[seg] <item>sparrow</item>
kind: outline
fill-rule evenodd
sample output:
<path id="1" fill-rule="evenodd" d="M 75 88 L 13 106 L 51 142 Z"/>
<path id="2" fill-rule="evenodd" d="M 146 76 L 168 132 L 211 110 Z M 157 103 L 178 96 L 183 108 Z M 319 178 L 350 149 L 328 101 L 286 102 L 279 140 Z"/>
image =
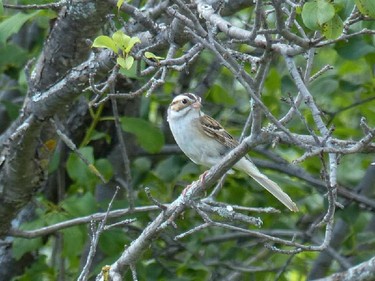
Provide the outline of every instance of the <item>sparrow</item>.
<path id="1" fill-rule="evenodd" d="M 187 157 L 188 156 L 195 164 L 211 167 L 218 163 L 229 151 L 236 147 L 239 143 L 221 126 L 219 122 L 201 111 L 202 106 L 200 97 L 192 93 L 185 93 L 175 97 L 169 106 L 167 119 L 172 133 L 177 144 Z M 238 161 L 233 167 L 236 169 L 244 172 L 251 177 L 275 197 L 289 209 L 294 212 L 298 211 L 298 207 L 292 200 L 279 186 L 279 185 L 260 172 L 256 166 L 252 162 L 249 157 L 245 156 Z"/>

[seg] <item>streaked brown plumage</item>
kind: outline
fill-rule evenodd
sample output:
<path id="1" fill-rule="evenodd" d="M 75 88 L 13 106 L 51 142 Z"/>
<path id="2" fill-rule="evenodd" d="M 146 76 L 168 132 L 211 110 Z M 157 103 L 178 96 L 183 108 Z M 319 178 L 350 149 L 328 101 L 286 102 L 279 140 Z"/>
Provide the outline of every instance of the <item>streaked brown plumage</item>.
<path id="1" fill-rule="evenodd" d="M 211 167 L 221 160 L 223 156 L 239 144 L 216 120 L 209 116 L 204 114 L 201 110 L 201 98 L 191 93 L 187 93 L 174 98 L 168 109 L 168 121 L 175 140 L 183 152 L 195 163 L 209 167 Z M 272 194 L 282 203 L 292 211 L 298 211 L 298 207 L 284 191 L 276 183 L 260 172 L 248 157 L 242 157 L 233 167 L 244 172 L 245 172 Z"/>

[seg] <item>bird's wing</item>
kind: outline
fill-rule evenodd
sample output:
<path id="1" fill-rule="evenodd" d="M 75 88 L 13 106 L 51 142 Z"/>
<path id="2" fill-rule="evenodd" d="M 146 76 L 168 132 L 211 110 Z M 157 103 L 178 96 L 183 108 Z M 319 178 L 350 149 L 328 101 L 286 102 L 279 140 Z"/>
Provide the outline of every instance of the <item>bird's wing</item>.
<path id="1" fill-rule="evenodd" d="M 199 119 L 201 126 L 202 129 L 205 134 L 219 142 L 225 146 L 231 149 L 235 148 L 239 143 L 222 127 L 220 123 L 211 117 L 207 115 L 202 115 Z"/>
<path id="2" fill-rule="evenodd" d="M 278 185 L 278 184 L 269 179 L 268 177 L 261 173 L 248 157 L 241 158 L 235 165 L 236 168 L 245 172 L 254 179 L 274 196 L 287 207 L 292 211 L 298 211 L 298 207 L 292 200 Z M 221 125 L 221 124 L 211 117 L 207 115 L 202 115 L 199 119 L 201 127 L 203 131 L 206 135 L 222 144 L 229 149 L 235 148 L 239 144 Z"/>

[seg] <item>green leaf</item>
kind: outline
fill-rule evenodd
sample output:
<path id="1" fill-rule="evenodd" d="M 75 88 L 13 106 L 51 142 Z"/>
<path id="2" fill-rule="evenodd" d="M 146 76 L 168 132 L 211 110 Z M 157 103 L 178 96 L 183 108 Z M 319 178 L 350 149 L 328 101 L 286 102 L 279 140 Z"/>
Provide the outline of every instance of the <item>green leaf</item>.
<path id="1" fill-rule="evenodd" d="M 135 169 L 141 172 L 148 172 L 151 168 L 151 160 L 147 157 L 140 157 L 136 159 L 132 163 Z"/>
<path id="2" fill-rule="evenodd" d="M 375 18 L 375 1 L 373 0 L 355 0 L 355 3 L 359 11 L 364 15 L 371 16 L 369 17 Z"/>
<path id="3" fill-rule="evenodd" d="M 317 3 L 315 0 L 314 2 L 310 2 L 306 3 L 303 5 L 302 14 L 302 20 L 306 27 L 312 30 L 316 30 L 319 28 L 317 14 L 318 6 L 317 8 Z"/>
<path id="4" fill-rule="evenodd" d="M 60 205 L 69 215 L 69 216 L 74 217 L 85 216 L 94 213 L 96 210 L 97 212 L 96 207 L 97 205 L 95 199 L 91 193 L 89 192 L 84 193 L 86 194 L 80 195 L 76 194 L 72 196 L 68 197 L 61 202 Z"/>
<path id="5" fill-rule="evenodd" d="M 131 117 L 122 117 L 120 120 L 122 125 L 122 129 L 127 132 L 132 133 L 136 136 L 137 141 L 142 148 L 151 153 L 155 153 L 159 151 L 164 144 L 164 136 L 160 129 L 156 127 L 150 122 L 143 119 Z"/>
<path id="6" fill-rule="evenodd" d="M 107 181 L 109 181 L 113 175 L 113 169 L 111 164 L 108 159 L 107 159 L 101 158 L 103 159 L 98 159 L 95 163 L 96 168 L 98 169 Z"/>
<path id="7" fill-rule="evenodd" d="M 148 59 L 159 61 L 159 60 L 164 59 L 164 57 L 158 56 L 152 53 L 153 52 L 148 52 L 148 51 L 144 53 L 145 57 Z"/>
<path id="8" fill-rule="evenodd" d="M 324 102 L 327 100 L 331 100 L 332 98 L 331 94 L 338 90 L 339 86 L 339 82 L 337 80 L 335 76 L 330 76 L 326 76 L 320 77 L 314 81 L 311 85 L 311 90 L 310 88 L 311 93 L 317 96 L 319 96 L 319 101 Z"/>
<path id="9" fill-rule="evenodd" d="M 93 130 L 92 134 L 90 136 L 89 140 L 92 141 L 98 140 L 100 139 L 104 139 L 106 143 L 108 143 L 109 144 L 111 140 L 111 136 L 107 133 L 101 132 L 94 130 Z"/>
<path id="10" fill-rule="evenodd" d="M 144 54 L 146 58 L 151 59 L 161 59 L 164 57 L 157 56 L 151 52 L 146 51 Z"/>
<path id="11" fill-rule="evenodd" d="M 129 70 L 132 66 L 134 62 L 134 58 L 131 56 L 129 56 L 124 59 L 125 58 L 119 57 L 117 59 L 117 63 L 123 68 Z"/>
<path id="12" fill-rule="evenodd" d="M 127 238 L 120 229 L 115 229 L 113 228 L 109 230 L 102 233 L 99 242 L 99 246 L 101 250 L 105 253 L 110 256 L 116 256 L 121 253 L 124 246 L 127 242 Z"/>
<path id="13" fill-rule="evenodd" d="M 137 37 L 131 37 L 125 34 L 124 33 L 123 31 L 119 30 L 112 35 L 113 40 L 115 43 L 118 49 L 120 49 L 126 54 L 128 54 L 136 43 L 140 43 L 141 42 L 139 38 Z"/>
<path id="14" fill-rule="evenodd" d="M 181 169 L 182 164 L 180 158 L 176 156 L 171 156 L 173 157 L 166 158 L 166 159 L 159 162 L 154 171 L 155 171 L 155 175 L 160 179 L 165 182 L 171 182 L 176 179 L 176 175 L 178 174 Z"/>
<path id="15" fill-rule="evenodd" d="M 56 208 L 54 208 L 47 212 L 43 215 L 43 218 L 46 224 L 48 225 L 52 225 L 66 220 L 70 218 L 66 212 L 62 212 L 62 211 Z"/>
<path id="16" fill-rule="evenodd" d="M 128 35 L 124 34 L 124 32 L 120 30 L 117 30 L 112 36 L 112 38 L 114 42 L 115 43 L 117 48 L 121 50 L 125 53 L 126 53 L 125 50 L 128 45 L 131 38 Z"/>
<path id="17" fill-rule="evenodd" d="M 103 35 L 99 36 L 94 40 L 92 47 L 100 48 L 104 48 L 111 49 L 114 53 L 118 54 L 118 49 L 113 39 L 107 36 Z"/>
<path id="18" fill-rule="evenodd" d="M 124 58 L 122 57 L 118 57 L 116 61 L 119 66 L 120 64 L 121 68 L 126 69 L 127 69 L 126 66 L 126 62 Z"/>
<path id="19" fill-rule="evenodd" d="M 137 69 L 137 67 L 131 67 L 130 69 L 120 68 L 120 73 L 125 76 L 129 78 L 136 79 L 134 80 L 139 80 L 144 79 L 143 77 L 139 76 Z M 145 63 L 142 59 L 140 62 L 137 62 L 141 65 L 141 69 L 144 69 Z"/>
<path id="20" fill-rule="evenodd" d="M 309 29 L 313 30 L 317 30 L 323 24 L 327 22 L 333 18 L 335 14 L 335 10 L 333 5 L 324 0 L 316 0 L 316 1 L 305 3 L 302 10 L 302 19 L 304 23 Z"/>
<path id="21" fill-rule="evenodd" d="M 43 244 L 41 238 L 31 239 L 19 238 L 15 238 L 12 245 L 12 249 L 13 257 L 17 260 L 19 260 L 26 253 L 35 250 L 39 249 Z"/>
<path id="22" fill-rule="evenodd" d="M 92 182 L 95 178 L 95 177 L 88 167 L 79 157 L 76 153 L 71 153 L 67 161 L 67 171 L 70 178 L 75 181 L 79 183 L 87 186 L 87 184 Z M 93 149 L 92 147 L 84 147 L 79 149 L 79 150 L 88 161 L 91 164 L 95 163 L 94 162 Z"/>
<path id="23" fill-rule="evenodd" d="M 325 0 L 317 0 L 317 13 L 318 24 L 321 25 L 329 21 L 333 18 L 335 14 L 335 10 L 333 5 Z"/>
<path id="24" fill-rule="evenodd" d="M 302 12 L 302 8 L 299 4 L 296 8 L 296 12 L 299 16 Z"/>
<path id="25" fill-rule="evenodd" d="M 210 88 L 209 93 L 207 99 L 212 101 L 215 103 L 220 104 L 224 104 L 232 106 L 236 105 L 235 104 L 235 100 L 226 89 L 217 84 L 215 84 Z"/>
<path id="26" fill-rule="evenodd" d="M 375 47 L 367 43 L 364 39 L 360 37 L 355 37 L 357 38 L 350 38 L 344 42 L 344 41 L 337 42 L 335 46 L 335 47 L 337 51 L 340 56 L 346 59 L 352 60 L 356 60 L 361 58 L 368 54 L 373 53 L 375 53 Z"/>
<path id="27" fill-rule="evenodd" d="M 34 17 L 39 14 L 39 11 L 30 14 L 18 13 L 6 19 L 0 23 L 0 44 L 4 44 L 10 36 L 18 32 L 23 25 L 30 19 Z"/>
<path id="28" fill-rule="evenodd" d="M 131 37 L 126 48 L 125 49 L 125 53 L 129 53 L 136 43 L 141 43 L 141 40 L 137 37 Z"/>
<path id="29" fill-rule="evenodd" d="M 64 257 L 71 259 L 74 257 L 79 257 L 79 256 L 82 252 L 82 250 L 84 247 L 85 238 L 87 237 L 87 231 L 84 226 L 83 228 L 86 231 L 82 231 L 82 227 L 77 226 L 68 228 L 62 230 L 62 232 L 64 236 L 64 245 L 62 253 Z"/>
<path id="30" fill-rule="evenodd" d="M 361 59 L 350 61 L 348 60 L 339 66 L 338 70 L 338 74 L 339 74 L 342 81 L 346 81 L 352 83 L 353 85 L 357 85 L 364 84 L 372 79 L 373 79 L 373 77 L 370 64 L 365 63 L 365 59 L 361 57 Z"/>
<path id="31" fill-rule="evenodd" d="M 339 37 L 342 33 L 343 29 L 343 23 L 341 19 L 338 15 L 335 15 L 331 20 L 323 24 L 322 29 L 322 31 L 324 35 L 327 39 L 335 39 Z"/>
<path id="32" fill-rule="evenodd" d="M 132 56 L 128 56 L 125 60 L 125 69 L 130 69 L 132 66 L 134 62 L 134 58 Z"/>
<path id="33" fill-rule="evenodd" d="M 268 75 L 267 76 L 265 84 L 265 88 L 270 95 L 274 98 L 274 93 L 280 92 L 281 86 L 281 74 L 279 70 L 275 68 L 271 68 Z"/>
<path id="34" fill-rule="evenodd" d="M 19 260 L 26 253 L 31 251 L 36 250 L 41 247 L 43 243 L 41 238 L 30 239 L 20 238 L 15 238 L 12 245 L 12 251 L 13 257 L 17 260 Z M 32 221 L 22 224 L 20 228 L 23 230 L 31 230 L 38 229 L 44 226 L 45 226 L 43 219 L 39 219 Z"/>
<path id="35" fill-rule="evenodd" d="M 124 2 L 124 0 L 118 0 L 117 3 L 117 5 L 116 5 L 118 9 L 119 10 Z"/>
<path id="36" fill-rule="evenodd" d="M 336 15 L 339 11 L 342 17 L 349 17 L 354 7 L 354 1 L 350 0 L 334 0 L 334 5 L 336 13 Z"/>

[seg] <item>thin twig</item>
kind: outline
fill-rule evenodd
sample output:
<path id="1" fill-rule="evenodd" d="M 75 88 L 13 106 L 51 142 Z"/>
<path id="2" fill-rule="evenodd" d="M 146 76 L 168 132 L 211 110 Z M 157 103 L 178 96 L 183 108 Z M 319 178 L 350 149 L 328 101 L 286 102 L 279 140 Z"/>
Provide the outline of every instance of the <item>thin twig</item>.
<path id="1" fill-rule="evenodd" d="M 85 281 L 88 279 L 89 275 L 90 268 L 94 258 L 97 248 L 99 242 L 99 238 L 101 234 L 105 229 L 105 227 L 108 217 L 111 208 L 115 198 L 120 188 L 120 187 L 117 186 L 114 194 L 109 204 L 108 205 L 105 215 L 96 228 L 93 221 L 91 221 L 92 239 L 91 237 L 90 249 L 88 255 L 86 259 L 86 262 L 77 280 L 78 281 Z"/>

